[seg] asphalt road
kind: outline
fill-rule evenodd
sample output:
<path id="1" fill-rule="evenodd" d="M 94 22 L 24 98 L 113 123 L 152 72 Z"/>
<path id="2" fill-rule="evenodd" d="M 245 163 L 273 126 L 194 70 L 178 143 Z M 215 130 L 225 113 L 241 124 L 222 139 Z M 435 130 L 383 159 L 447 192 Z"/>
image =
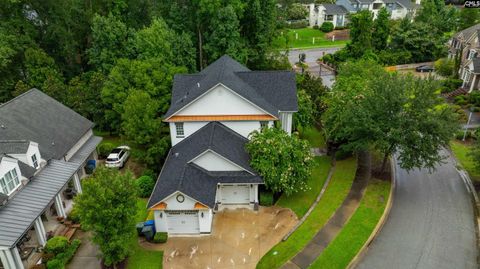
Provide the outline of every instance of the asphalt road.
<path id="1" fill-rule="evenodd" d="M 409 173 L 397 166 L 397 184 L 391 212 L 385 225 L 373 242 L 360 263 L 356 268 L 367 269 L 381 269 L 385 268 L 394 269 L 450 269 L 479 268 L 476 261 L 478 250 L 476 246 L 476 240 L 473 208 L 469 194 L 462 180 L 456 171 L 453 160 L 449 157 L 446 164 L 441 165 L 431 174 L 426 170 L 416 170 Z M 448 154 L 443 150 L 442 155 Z"/>
<path id="2" fill-rule="evenodd" d="M 303 49 L 293 49 L 289 51 L 289 55 L 288 57 L 291 64 L 298 62 L 300 53 L 305 53 L 306 57 L 305 63 L 314 63 L 325 54 L 329 54 L 333 53 L 342 48 L 343 47 L 331 47 L 329 48 L 325 48 Z"/>

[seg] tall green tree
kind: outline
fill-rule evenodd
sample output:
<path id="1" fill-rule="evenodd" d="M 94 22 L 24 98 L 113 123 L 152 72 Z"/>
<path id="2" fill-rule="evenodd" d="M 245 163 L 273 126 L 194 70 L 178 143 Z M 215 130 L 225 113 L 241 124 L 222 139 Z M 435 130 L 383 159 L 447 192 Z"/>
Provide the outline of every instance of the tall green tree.
<path id="1" fill-rule="evenodd" d="M 294 128 L 297 129 L 302 126 L 303 128 L 311 126 L 315 121 L 315 107 L 311 97 L 307 94 L 305 90 L 300 89 L 297 93 L 298 101 L 298 112 L 293 115 L 293 120 Z"/>
<path id="2" fill-rule="evenodd" d="M 274 193 L 284 192 L 287 196 L 297 192 L 308 190 L 307 182 L 314 164 L 314 160 L 307 141 L 300 139 L 294 135 L 289 135 L 281 129 L 275 128 L 264 128 L 261 132 L 255 131 L 250 135 L 251 140 L 247 143 L 246 148 L 251 158 L 250 163 L 253 168 L 263 177 L 266 187 Z"/>
<path id="3" fill-rule="evenodd" d="M 459 19 L 459 29 L 462 30 L 472 26 L 480 22 L 480 11 L 476 8 L 464 8 L 460 10 Z"/>
<path id="4" fill-rule="evenodd" d="M 133 31 L 123 22 L 112 14 L 107 15 L 109 16 L 103 16 L 97 15 L 93 18 L 92 27 L 92 46 L 87 51 L 89 60 L 89 64 L 100 70 L 105 74 L 108 74 L 115 64 L 116 61 L 121 58 L 130 58 L 132 52 L 130 46 L 130 41 L 133 37 Z"/>
<path id="5" fill-rule="evenodd" d="M 208 59 L 214 60 L 220 58 L 222 55 L 227 54 L 244 64 L 246 62 L 247 54 L 243 41 L 240 35 L 240 26 L 235 9 L 229 5 L 218 10 L 212 19 L 212 25 L 217 25 L 206 34 L 206 38 L 204 48 Z"/>
<path id="6" fill-rule="evenodd" d="M 387 73 L 383 68 L 369 61 L 360 61 L 356 63 L 346 63 L 341 69 L 336 83 L 328 100 L 328 108 L 324 116 L 325 125 L 328 138 L 332 141 L 341 144 L 342 149 L 354 151 L 374 149 L 384 154 L 383 171 L 388 157 L 397 152 L 400 166 L 406 169 L 410 169 L 422 167 L 432 168 L 443 159 L 438 153 L 440 147 L 447 146 L 457 126 L 456 116 L 448 105 L 438 95 L 438 84 L 432 80 L 417 79 L 412 76 L 408 76 Z"/>
<path id="7" fill-rule="evenodd" d="M 373 50 L 372 41 L 373 15 L 369 10 L 363 10 L 351 16 L 350 29 L 350 34 L 351 42 L 347 44 L 347 49 L 352 57 L 356 58 L 360 58 L 367 52 Z"/>
<path id="8" fill-rule="evenodd" d="M 78 213 L 82 228 L 93 233 L 91 241 L 99 246 L 104 263 L 108 266 L 115 265 L 125 259 L 129 254 L 131 250 L 131 240 L 136 236 L 135 229 L 135 219 L 137 208 L 137 186 L 131 172 L 121 173 L 117 170 L 99 167 L 91 177 L 83 181 L 83 193 L 78 195 L 75 199 L 75 207 Z"/>
<path id="9" fill-rule="evenodd" d="M 390 14 L 385 7 L 382 7 L 378 13 L 377 18 L 375 19 L 373 24 L 372 41 L 373 48 L 377 51 L 381 51 L 387 49 L 388 40 L 390 33 Z"/>

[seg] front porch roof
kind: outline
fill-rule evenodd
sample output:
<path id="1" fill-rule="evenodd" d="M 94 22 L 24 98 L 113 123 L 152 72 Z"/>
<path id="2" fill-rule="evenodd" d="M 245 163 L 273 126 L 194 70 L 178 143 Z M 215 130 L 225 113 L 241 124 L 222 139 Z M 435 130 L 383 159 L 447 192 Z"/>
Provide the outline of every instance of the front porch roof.
<path id="1" fill-rule="evenodd" d="M 48 205 L 67 183 L 69 180 L 80 167 L 80 163 L 72 163 L 61 161 L 51 160 L 45 168 L 32 178 L 30 182 L 13 197 L 5 206 L 0 208 L 0 247 L 6 247 L 10 248 L 16 245 L 19 239 L 28 231 L 35 221 L 45 210 Z"/>
<path id="2" fill-rule="evenodd" d="M 76 153 L 68 160 L 69 162 L 78 163 L 84 163 L 90 155 L 96 148 L 98 144 L 102 141 L 102 138 L 97 136 L 92 136 L 92 137 L 88 139 Z"/>

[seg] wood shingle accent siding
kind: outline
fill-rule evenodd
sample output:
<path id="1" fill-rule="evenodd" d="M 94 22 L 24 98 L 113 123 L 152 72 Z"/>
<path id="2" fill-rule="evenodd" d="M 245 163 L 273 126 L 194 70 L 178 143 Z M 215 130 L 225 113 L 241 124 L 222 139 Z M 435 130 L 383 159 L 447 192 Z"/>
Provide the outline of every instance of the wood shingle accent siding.
<path id="1" fill-rule="evenodd" d="M 184 122 L 201 121 L 205 121 L 209 122 L 214 121 L 268 121 L 277 120 L 277 118 L 270 115 L 263 115 L 195 115 L 173 116 L 164 122 Z"/>

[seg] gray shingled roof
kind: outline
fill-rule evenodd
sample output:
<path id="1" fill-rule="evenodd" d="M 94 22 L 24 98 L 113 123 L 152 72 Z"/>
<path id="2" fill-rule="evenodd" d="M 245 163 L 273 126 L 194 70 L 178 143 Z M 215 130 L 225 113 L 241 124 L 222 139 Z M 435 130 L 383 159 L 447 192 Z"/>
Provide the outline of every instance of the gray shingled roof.
<path id="1" fill-rule="evenodd" d="M 252 71 L 245 67 L 228 56 L 224 55 L 199 73 L 187 75 L 176 75 L 174 79 L 173 85 L 171 105 L 165 116 L 166 119 L 171 116 L 179 110 L 184 107 L 219 83 L 224 85 L 234 91 L 238 94 L 274 116 L 278 116 L 278 111 L 298 111 L 296 93 L 295 74 L 290 71 L 272 71 L 268 72 L 256 71 Z"/>
<path id="2" fill-rule="evenodd" d="M 171 149 L 165 162 L 149 201 L 148 207 L 152 207 L 176 191 L 180 191 L 187 195 L 208 206 L 213 207 L 215 202 L 216 187 L 218 183 L 263 183 L 261 177 L 256 174 L 249 164 L 249 156 L 245 149 L 245 145 L 248 140 L 222 124 L 217 122 L 211 122 L 177 144 Z M 212 150 L 250 172 L 209 172 L 194 164 L 187 163 L 208 149 Z"/>
<path id="3" fill-rule="evenodd" d="M 24 234 L 29 230 L 36 218 L 40 216 L 48 205 L 66 184 L 68 181 L 79 168 L 81 164 L 70 163 L 53 160 L 22 189 L 0 210 L 0 246 L 13 247 Z"/>
<path id="4" fill-rule="evenodd" d="M 348 13 L 347 9 L 344 7 L 340 5 L 332 4 L 321 4 L 323 5 L 325 9 L 325 13 L 328 15 L 346 14 Z"/>
<path id="5" fill-rule="evenodd" d="M 402 6 L 409 10 L 417 8 L 417 6 L 410 0 L 397 0 L 396 2 Z"/>
<path id="6" fill-rule="evenodd" d="M 40 151 L 43 159 L 61 159 L 78 141 L 85 133 L 93 127 L 93 123 L 47 95 L 36 89 L 33 89 L 21 95 L 0 106 L 0 138 L 3 140 L 16 140 L 20 139 L 30 141 L 34 141 L 39 144 Z"/>
<path id="7" fill-rule="evenodd" d="M 0 154 L 22 154 L 26 153 L 30 144 L 30 142 L 25 140 L 0 140 Z"/>
<path id="8" fill-rule="evenodd" d="M 459 37 L 463 37 L 466 41 L 466 39 L 470 38 L 470 36 L 474 34 L 478 30 L 480 29 L 480 23 L 479 23 L 456 33 L 456 34 L 453 36 L 457 38 Z"/>
<path id="9" fill-rule="evenodd" d="M 97 136 L 93 136 L 87 140 L 77 152 L 68 160 L 69 162 L 80 163 L 84 163 L 90 155 L 96 148 L 98 144 L 102 141 L 102 138 Z"/>

